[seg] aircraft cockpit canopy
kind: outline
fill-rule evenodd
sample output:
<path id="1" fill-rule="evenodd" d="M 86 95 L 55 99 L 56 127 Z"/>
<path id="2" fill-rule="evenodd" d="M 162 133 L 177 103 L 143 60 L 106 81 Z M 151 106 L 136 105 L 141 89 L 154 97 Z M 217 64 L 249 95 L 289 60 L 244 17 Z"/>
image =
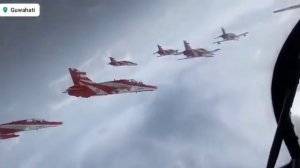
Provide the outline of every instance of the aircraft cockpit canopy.
<path id="1" fill-rule="evenodd" d="M 130 83 L 139 84 L 144 84 L 141 82 L 139 82 L 133 79 L 130 79 L 129 83 L 130 81 Z"/>
<path id="2" fill-rule="evenodd" d="M 45 122 L 45 120 L 39 119 L 28 119 L 27 122 L 36 122 L 40 123 Z"/>
<path id="3" fill-rule="evenodd" d="M 137 81 L 133 79 L 131 79 L 130 82 L 133 83 L 137 83 Z"/>

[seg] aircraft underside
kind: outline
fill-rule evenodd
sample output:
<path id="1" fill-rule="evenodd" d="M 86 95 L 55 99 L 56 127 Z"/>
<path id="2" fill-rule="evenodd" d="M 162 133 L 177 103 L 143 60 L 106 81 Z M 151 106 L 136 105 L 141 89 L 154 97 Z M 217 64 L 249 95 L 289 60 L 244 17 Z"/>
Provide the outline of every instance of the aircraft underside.
<path id="1" fill-rule="evenodd" d="M 1 125 L 0 127 L 1 133 L 6 132 L 10 133 L 13 132 L 23 131 L 30 130 L 34 130 L 43 128 L 52 127 L 48 125 L 39 125 L 33 124 L 29 125 L 17 124 L 13 124 L 11 125 Z"/>
<path id="2" fill-rule="evenodd" d="M 79 97 L 86 97 L 97 96 L 110 95 L 115 94 L 130 93 L 134 93 L 146 91 L 154 91 L 150 89 L 147 89 L 139 87 L 131 87 L 133 88 L 115 89 L 108 92 L 104 91 L 98 88 L 93 90 L 98 90 L 94 93 L 91 93 L 91 92 L 87 90 L 83 92 L 79 93 L 69 94 L 71 95 Z"/>
<path id="3" fill-rule="evenodd" d="M 156 89 L 151 87 L 145 86 L 140 86 L 143 84 L 139 83 L 125 83 L 114 81 L 109 81 L 111 82 L 97 83 L 93 83 L 89 84 L 83 83 L 81 81 L 80 85 L 70 87 L 68 90 L 68 94 L 74 96 L 79 97 L 83 97 L 85 98 L 93 96 L 109 95 L 113 94 L 130 93 L 135 92 L 152 91 Z"/>

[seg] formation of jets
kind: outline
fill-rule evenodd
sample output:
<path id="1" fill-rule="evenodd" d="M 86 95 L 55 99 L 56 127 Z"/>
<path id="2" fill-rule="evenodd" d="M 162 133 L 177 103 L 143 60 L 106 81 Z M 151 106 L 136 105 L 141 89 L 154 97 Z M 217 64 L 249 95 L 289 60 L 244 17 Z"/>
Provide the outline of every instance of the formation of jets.
<path id="1" fill-rule="evenodd" d="M 66 93 L 71 96 L 87 98 L 94 96 L 100 96 L 117 94 L 130 93 L 144 92 L 149 91 L 156 91 L 158 86 L 144 84 L 143 82 L 138 82 L 133 79 L 122 79 L 109 81 L 98 83 L 94 82 L 87 77 L 87 73 L 78 70 L 74 68 L 69 68 L 69 72 L 73 82 L 73 86 L 71 86 L 65 91 L 62 93 Z M 0 139 L 7 139 L 17 137 L 20 135 L 17 132 L 32 130 L 35 130 L 43 128 L 52 127 L 58 126 L 64 124 L 61 122 L 52 122 L 43 120 L 31 119 L 29 120 L 23 120 L 15 121 L 8 123 L 0 125 Z M 221 49 L 210 50 L 212 51 L 202 48 L 192 48 L 187 41 L 183 41 L 184 47 L 184 51 L 179 52 L 179 50 L 171 49 L 164 49 L 158 44 L 158 51 L 153 54 L 159 54 L 158 57 L 175 55 L 183 55 L 186 57 L 178 60 L 195 58 L 204 57 L 213 57 L 215 52 Z M 137 66 L 138 64 L 133 62 L 127 61 L 119 61 L 112 57 L 109 57 L 110 61 L 108 64 L 115 67 L 125 66 Z M 247 33 L 242 34 L 237 36 L 231 33 L 226 34 L 223 28 L 223 34 L 221 37 L 226 41 L 239 39 L 237 38 L 242 35 L 246 35 Z"/>
<path id="2" fill-rule="evenodd" d="M 64 124 L 61 122 L 56 122 L 41 120 L 34 119 L 31 119 L 27 120 L 23 120 L 15 121 L 8 123 L 0 125 L 0 139 L 5 139 L 17 137 L 20 135 L 16 134 L 18 132 L 24 131 L 35 130 L 43 128 L 51 127 L 55 127 Z"/>
<path id="3" fill-rule="evenodd" d="M 159 54 L 158 58 L 159 57 L 174 55 L 182 55 L 182 54 L 186 56 L 185 58 L 177 59 L 180 60 L 189 59 L 193 58 L 206 57 L 212 57 L 216 54 L 214 53 L 218 51 L 221 49 L 209 50 L 203 48 L 199 48 L 193 49 L 188 42 L 184 40 L 184 42 L 183 40 L 185 50 L 180 52 L 178 50 L 172 49 L 164 49 L 159 45 L 157 45 L 158 49 L 158 51 L 153 54 Z M 223 34 L 215 38 L 221 38 L 224 40 L 213 42 L 213 44 L 220 44 L 227 41 L 240 40 L 238 39 L 242 36 L 248 36 L 246 35 L 250 32 L 247 32 L 237 35 L 233 33 L 226 33 L 225 29 L 221 27 L 222 33 Z"/>
<path id="4" fill-rule="evenodd" d="M 156 91 L 158 86 L 144 84 L 143 82 L 138 82 L 133 79 L 122 79 L 109 81 L 98 83 L 94 82 L 87 77 L 87 73 L 78 70 L 74 68 L 69 68 L 69 72 L 73 82 L 73 86 L 71 86 L 65 91 L 62 93 L 66 93 L 71 96 L 87 98 L 94 96 L 100 96 L 117 94 L 130 93 L 144 92 L 149 91 Z M 64 124 L 61 122 L 53 122 L 42 120 L 31 119 L 29 120 L 25 120 L 15 121 L 8 123 L 0 125 L 0 139 L 7 139 L 17 137 L 20 135 L 17 132 L 32 130 L 35 130 L 43 128 L 52 127 L 58 126 Z M 211 51 L 203 48 L 199 48 L 193 49 L 187 41 L 183 41 L 184 47 L 184 51 L 180 52 L 178 50 L 170 49 L 164 49 L 158 44 L 158 51 L 153 54 L 159 54 L 158 57 L 174 55 L 183 55 L 186 57 L 178 60 L 195 58 L 204 57 L 213 57 L 215 52 L 221 49 L 216 49 Z M 112 57 L 109 57 L 110 61 L 108 64 L 115 67 L 124 66 L 137 66 L 138 64 L 133 62 L 127 61 L 119 61 Z M 223 29 L 223 33 L 222 37 L 227 41 L 233 39 L 237 39 L 240 35 L 236 36 L 233 34 L 225 34 L 225 30 Z M 242 35 L 246 35 L 248 33 L 242 34 Z"/>
<path id="5" fill-rule="evenodd" d="M 73 86 L 69 87 L 64 93 L 66 93 L 71 96 L 87 98 L 94 96 L 112 95 L 114 94 L 133 93 L 151 91 L 157 91 L 157 86 L 145 84 L 132 79 L 122 79 L 109 81 L 98 83 L 94 82 L 87 77 L 87 73 L 78 70 L 74 68 L 69 68 L 70 75 L 73 81 Z M 36 130 L 49 127 L 54 127 L 59 126 L 63 124 L 62 122 L 57 122 L 33 119 L 23 120 L 15 121 L 3 124 L 0 125 L 0 139 L 8 139 L 17 137 L 21 136 L 18 133 L 23 131 Z M 185 57 L 177 60 L 182 60 L 195 58 L 208 57 L 214 57 L 215 53 L 221 49 L 210 50 L 202 48 L 192 48 L 188 42 L 184 40 L 183 42 L 184 46 L 184 50 L 180 52 L 175 49 L 164 49 L 159 45 L 157 45 L 158 51 L 154 53 L 160 55 L 157 57 L 184 55 Z M 237 41 L 240 37 L 249 35 L 247 32 L 241 34 L 227 33 L 224 28 L 221 28 L 223 34 L 214 39 L 221 38 L 223 39 L 219 41 L 213 42 L 213 44 L 220 44 L 224 42 L 231 41 Z M 115 67 L 137 66 L 138 64 L 133 62 L 127 61 L 117 61 L 114 57 L 109 57 L 110 61 L 108 64 Z M 297 5 L 289 7 L 274 11 L 276 13 L 293 9 L 300 8 L 300 5 Z"/>

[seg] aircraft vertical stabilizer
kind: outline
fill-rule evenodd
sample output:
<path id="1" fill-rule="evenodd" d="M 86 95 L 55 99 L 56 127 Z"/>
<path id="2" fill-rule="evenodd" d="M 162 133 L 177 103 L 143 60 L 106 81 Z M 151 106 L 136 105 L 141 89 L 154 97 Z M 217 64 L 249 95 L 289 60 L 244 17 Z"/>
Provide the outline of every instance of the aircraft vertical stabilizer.
<path id="1" fill-rule="evenodd" d="M 86 82 L 91 83 L 92 81 L 86 76 L 86 72 L 81 72 L 78 70 L 73 68 L 69 68 L 70 74 L 72 78 L 74 85 L 80 85 L 80 82 Z"/>
<path id="2" fill-rule="evenodd" d="M 221 28 L 222 30 L 223 35 L 227 34 L 226 33 L 225 29 L 223 28 Z"/>

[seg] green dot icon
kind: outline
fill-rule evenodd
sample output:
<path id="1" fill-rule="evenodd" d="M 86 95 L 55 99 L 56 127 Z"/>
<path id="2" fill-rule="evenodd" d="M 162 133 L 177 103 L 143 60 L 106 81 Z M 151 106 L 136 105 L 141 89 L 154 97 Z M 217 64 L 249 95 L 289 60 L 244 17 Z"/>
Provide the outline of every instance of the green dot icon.
<path id="1" fill-rule="evenodd" d="M 7 7 L 3 7 L 3 11 L 6 13 L 8 9 Z"/>

